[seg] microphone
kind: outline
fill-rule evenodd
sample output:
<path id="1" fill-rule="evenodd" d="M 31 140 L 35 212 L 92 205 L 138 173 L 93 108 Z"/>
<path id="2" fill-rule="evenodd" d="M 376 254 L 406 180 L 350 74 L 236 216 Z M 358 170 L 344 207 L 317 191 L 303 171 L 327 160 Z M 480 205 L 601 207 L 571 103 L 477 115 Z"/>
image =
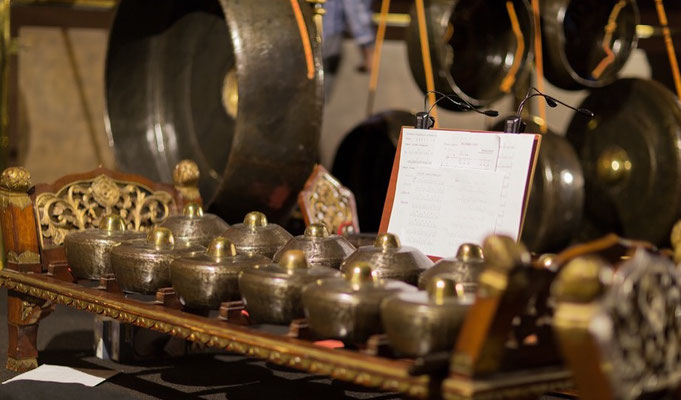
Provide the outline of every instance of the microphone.
<path id="1" fill-rule="evenodd" d="M 559 104 L 588 117 L 594 117 L 594 113 L 588 109 L 582 108 L 576 108 L 561 101 L 551 96 L 544 94 L 534 87 L 530 87 L 524 99 L 520 103 L 515 116 L 507 119 L 504 124 L 504 132 L 511 133 L 519 133 L 524 132 L 526 125 L 522 120 L 521 114 L 526 102 L 533 97 L 539 96 L 544 98 L 549 107 L 554 108 Z"/>
<path id="2" fill-rule="evenodd" d="M 491 117 L 495 117 L 499 115 L 498 111 L 494 110 L 486 110 L 482 111 L 477 108 L 464 99 L 457 96 L 456 98 L 439 91 L 427 91 L 424 96 L 424 110 L 427 111 L 417 113 L 417 118 L 416 129 L 430 129 L 434 124 L 434 120 L 430 115 L 430 113 L 435 106 L 442 100 L 447 99 L 461 109 L 466 110 L 474 111 L 480 114 Z M 433 93 L 440 96 L 429 108 L 427 102 L 429 93 Z"/>

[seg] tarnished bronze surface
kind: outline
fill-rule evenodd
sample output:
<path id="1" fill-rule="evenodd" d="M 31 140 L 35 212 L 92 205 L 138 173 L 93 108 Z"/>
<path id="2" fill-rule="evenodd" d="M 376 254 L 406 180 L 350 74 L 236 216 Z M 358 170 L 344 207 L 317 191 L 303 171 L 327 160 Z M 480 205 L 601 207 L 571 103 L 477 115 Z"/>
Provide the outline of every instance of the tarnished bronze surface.
<path id="1" fill-rule="evenodd" d="M 195 203 L 189 203 L 183 209 L 183 215 L 172 216 L 167 218 L 160 226 L 170 229 L 175 239 L 179 241 L 198 244 L 208 246 L 212 239 L 220 235 L 229 228 L 229 225 L 217 215 L 203 212 L 203 208 L 199 205 Z"/>
<path id="2" fill-rule="evenodd" d="M 304 2 L 257 0 L 244 1 L 212 0 L 121 0 L 110 34 L 105 76 L 108 124 L 116 150 L 117 164 L 125 171 L 142 173 L 154 180 L 170 182 L 175 163 L 186 158 L 196 161 L 200 170 L 200 189 L 208 209 L 233 224 L 251 209 L 260 209 L 277 222 L 287 217 L 317 158 L 323 104 L 321 60 L 321 43 L 314 24 L 312 7 Z"/>
<path id="3" fill-rule="evenodd" d="M 475 0 L 433 0 L 425 3 L 428 36 L 435 82 L 435 89 L 445 93 L 458 96 L 477 106 L 491 103 L 510 91 L 513 85 L 525 68 L 525 64 L 532 58 L 533 40 L 533 23 L 528 1 L 519 0 L 508 1 L 494 0 L 483 1 Z M 413 8 L 407 35 L 407 47 L 410 67 L 414 78 L 423 92 L 427 90 L 416 14 Z M 449 101 L 441 101 L 438 105 L 449 109 L 460 110 Z"/>
<path id="4" fill-rule="evenodd" d="M 575 148 L 583 167 L 586 193 L 585 210 L 586 225 L 594 232 L 585 232 L 584 239 L 594 238 L 609 232 L 614 232 L 625 237 L 650 241 L 658 245 L 666 245 L 673 225 L 681 215 L 681 109 L 677 97 L 658 82 L 639 79 L 622 79 L 604 88 L 593 91 L 580 106 L 592 110 L 597 116 L 592 120 L 576 114 L 567 131 L 567 138 Z"/>
<path id="5" fill-rule="evenodd" d="M 282 254 L 278 263 L 266 265 L 260 265 L 243 270 L 239 277 L 239 286 L 242 296 L 250 317 L 255 322 L 264 323 L 287 324 L 293 320 L 304 316 L 304 312 L 301 294 L 306 285 L 321 279 L 336 277 L 340 275 L 338 271 L 327 267 L 308 265 L 304 252 L 300 250 L 289 250 Z"/>
<path id="6" fill-rule="evenodd" d="M 236 246 L 227 239 L 219 237 L 212 240 L 206 252 L 176 259 L 170 266 L 170 271 L 172 284 L 182 304 L 188 308 L 201 309 L 218 309 L 222 302 L 237 300 L 241 298 L 239 290 L 238 279 L 239 273 L 249 267 L 256 265 L 265 265 L 271 262 L 269 258 L 255 254 L 237 254 Z"/>
<path id="7" fill-rule="evenodd" d="M 322 266 L 339 269 L 342 262 L 357 249 L 343 236 L 329 234 L 328 230 L 324 224 L 310 224 L 306 229 L 304 234 L 293 238 L 286 243 L 274 256 L 273 261 L 278 262 L 286 251 L 291 250 L 303 250 L 310 266 Z"/>
<path id="8" fill-rule="evenodd" d="M 542 139 L 521 237 L 522 242 L 532 251 L 538 253 L 562 250 L 573 239 L 579 228 L 583 213 L 584 203 L 584 178 L 581 165 L 575 151 L 566 139 L 550 131 L 542 135 Z M 526 125 L 525 132 L 541 134 L 541 125 L 546 123 L 538 117 L 524 118 Z M 491 127 L 495 131 L 504 131 L 504 118 Z"/>
<path id="9" fill-rule="evenodd" d="M 77 231 L 73 231 L 65 236 L 64 247 L 71 272 L 76 278 L 98 280 L 104 275 L 113 273 L 111 266 L 110 253 L 112 248 L 127 240 L 144 238 L 146 234 L 142 232 L 126 231 L 124 220 L 118 215 L 112 214 L 101 218 L 99 229 L 89 229 Z"/>
<path id="10" fill-rule="evenodd" d="M 292 238 L 292 235 L 279 225 L 268 223 L 267 217 L 263 213 L 257 212 L 250 212 L 245 217 L 243 223 L 235 224 L 230 227 L 221 235 L 234 243 L 239 253 L 259 254 L 267 257 L 272 258 L 276 252 Z"/>
<path id="11" fill-rule="evenodd" d="M 361 247 L 347 258 L 340 268 L 343 273 L 350 273 L 356 262 L 363 261 L 369 262 L 375 268 L 375 272 L 379 278 L 392 279 L 399 280 L 416 286 L 420 274 L 425 270 L 433 265 L 432 261 L 416 248 L 401 245 L 397 236 L 389 233 L 384 233 L 377 236 L 373 246 L 367 246 Z"/>
<path id="12" fill-rule="evenodd" d="M 445 273 L 452 277 L 456 283 L 473 283 L 477 282 L 478 278 L 484 267 L 484 258 L 482 248 L 478 245 L 469 243 L 465 243 L 459 247 L 456 257 L 442 259 L 438 261 L 419 276 L 418 283 L 419 290 L 426 290 L 430 282 L 439 275 Z"/>
<path id="13" fill-rule="evenodd" d="M 171 286 L 170 273 L 170 265 L 175 259 L 185 256 L 190 256 L 205 251 L 205 247 L 176 241 L 168 228 L 157 227 L 149 232 L 146 239 L 137 239 L 122 243 L 111 251 L 111 265 L 118 284 L 123 291 L 145 294 L 154 294 L 159 288 Z"/>
<path id="14" fill-rule="evenodd" d="M 302 297 L 306 317 L 312 330 L 322 337 L 339 339 L 351 343 L 360 343 L 365 341 L 370 335 L 382 332 L 380 317 L 380 304 L 387 296 L 404 291 L 416 291 L 416 288 L 403 282 L 387 279 L 381 279 L 377 272 L 369 262 L 357 261 L 348 266 L 344 277 L 331 279 L 320 280 L 304 288 Z"/>
<path id="15" fill-rule="evenodd" d="M 439 275 L 430 280 L 426 291 L 398 293 L 387 298 L 381 305 L 381 317 L 382 323 L 391 345 L 399 354 L 409 356 L 423 356 L 436 351 L 451 351 L 454 347 L 458 332 L 468 310 L 475 299 L 475 293 L 460 283 L 451 275 Z"/>
<path id="16" fill-rule="evenodd" d="M 636 26 L 639 22 L 639 15 L 636 0 L 606 0 L 595 2 L 587 0 L 543 0 L 541 4 L 542 42 L 545 77 L 553 84 L 564 89 L 596 88 L 606 86 L 614 81 L 637 43 Z"/>
<path id="17" fill-rule="evenodd" d="M 360 233 L 358 234 L 352 234 L 344 235 L 352 245 L 356 248 L 373 245 L 376 239 L 377 233 Z"/>

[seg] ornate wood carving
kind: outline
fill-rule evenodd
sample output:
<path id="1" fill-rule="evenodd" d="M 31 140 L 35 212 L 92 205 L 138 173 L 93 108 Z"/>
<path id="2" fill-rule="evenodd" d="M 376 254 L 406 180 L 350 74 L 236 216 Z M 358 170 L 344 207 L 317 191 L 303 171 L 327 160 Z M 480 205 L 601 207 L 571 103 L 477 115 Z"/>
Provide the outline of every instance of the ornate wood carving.
<path id="1" fill-rule="evenodd" d="M 312 223 L 324 223 L 334 234 L 346 234 L 359 233 L 359 226 L 354 195 L 349 189 L 345 187 L 321 165 L 316 165 L 298 197 L 298 203 L 307 226 Z"/>
<path id="2" fill-rule="evenodd" d="M 62 245 L 66 234 L 73 229 L 79 230 L 98 226 L 100 220 L 103 216 L 113 213 L 121 215 L 129 230 L 144 230 L 162 221 L 176 209 L 175 201 L 168 191 L 154 190 L 143 184 L 131 181 L 116 180 L 102 173 L 93 179 L 75 181 L 65 185 L 54 192 L 43 192 L 35 196 L 35 205 L 40 228 L 42 247 Z"/>
<path id="3" fill-rule="evenodd" d="M 681 380 L 681 323 L 676 313 L 681 307 L 681 279 L 673 262 L 665 257 L 657 256 L 640 249 L 633 256 L 614 268 L 602 258 L 594 255 L 588 255 L 576 258 L 563 268 L 552 289 L 557 303 L 554 325 L 564 355 L 574 375 L 580 397 L 586 400 L 624 400 L 640 398 L 647 395 L 677 388 Z"/>

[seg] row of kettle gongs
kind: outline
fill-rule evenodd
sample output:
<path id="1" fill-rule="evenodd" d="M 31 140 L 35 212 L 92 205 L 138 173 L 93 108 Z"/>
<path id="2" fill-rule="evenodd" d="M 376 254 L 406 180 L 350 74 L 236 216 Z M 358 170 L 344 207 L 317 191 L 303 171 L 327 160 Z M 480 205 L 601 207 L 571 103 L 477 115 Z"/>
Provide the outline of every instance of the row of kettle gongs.
<path id="1" fill-rule="evenodd" d="M 534 22 L 529 1 L 521 0 L 506 1 L 496 0 L 483 2 L 474 0 L 435 0 L 426 3 L 425 13 L 435 90 L 457 96 L 476 106 L 485 106 L 511 92 L 516 82 L 526 81 L 531 73 L 534 54 Z M 570 90 L 602 87 L 614 82 L 637 43 L 636 30 L 640 14 L 634 0 L 611 0 L 598 2 L 583 0 L 540 0 L 543 71 L 547 79 L 557 87 Z M 423 92 L 427 91 L 416 11 L 412 9 L 406 38 L 409 62 L 413 77 Z M 441 106 L 454 111 L 463 111 L 452 103 L 442 101 Z"/>
<path id="2" fill-rule="evenodd" d="M 176 228 L 200 225 L 210 220 L 197 215 L 174 216 L 168 219 L 178 239 L 167 226 L 155 226 L 144 239 L 138 237 L 144 233 L 126 231 L 121 217 L 115 214 L 105 217 L 100 228 L 73 232 L 67 236 L 66 253 L 75 276 L 93 280 L 93 273 L 106 273 L 104 258 L 98 257 L 82 260 L 84 253 L 107 253 L 110 265 L 119 287 L 126 293 L 150 295 L 171 285 L 184 309 L 188 311 L 202 311 L 219 308 L 222 303 L 242 299 L 253 323 L 288 324 L 297 318 L 308 317 L 312 329 L 324 337 L 339 339 L 351 343 L 364 343 L 370 335 L 382 332 L 380 307 L 384 298 L 404 291 L 415 292 L 405 298 L 395 299 L 390 303 L 398 309 L 387 313 L 397 318 L 395 324 L 387 322 L 386 328 L 404 354 L 419 355 L 451 347 L 454 334 L 472 300 L 467 283 L 474 282 L 482 261 L 482 250 L 476 245 L 463 245 L 455 259 L 442 260 L 435 265 L 417 249 L 401 245 L 397 236 L 385 233 L 378 235 L 375 244 L 356 249 L 343 237 L 329 234 L 324 224 L 310 224 L 304 234 L 278 243 L 276 254 L 269 251 L 270 240 L 257 240 L 261 245 L 253 247 L 258 231 L 269 238 L 271 231 L 284 231 L 281 227 L 266 222 L 259 213 L 250 213 L 243 224 L 237 224 L 210 241 L 207 249 L 197 242 L 181 240 L 185 235 Z M 447 323 L 440 327 L 429 324 L 406 331 L 401 321 L 412 320 L 413 313 Z M 232 231 L 245 231 L 239 236 L 248 236 L 247 246 L 256 253 L 236 251 L 245 247 L 243 237 L 235 237 L 239 245 L 227 238 Z M 428 330 L 428 338 L 414 342 L 405 333 Z M 416 292 L 416 282 L 422 288 L 436 284 L 429 292 Z M 440 273 L 447 273 L 450 277 L 437 282 Z M 301 295 L 306 303 L 304 315 Z M 452 316 L 447 310 L 456 310 Z M 84 268 L 90 272 L 83 276 Z"/>

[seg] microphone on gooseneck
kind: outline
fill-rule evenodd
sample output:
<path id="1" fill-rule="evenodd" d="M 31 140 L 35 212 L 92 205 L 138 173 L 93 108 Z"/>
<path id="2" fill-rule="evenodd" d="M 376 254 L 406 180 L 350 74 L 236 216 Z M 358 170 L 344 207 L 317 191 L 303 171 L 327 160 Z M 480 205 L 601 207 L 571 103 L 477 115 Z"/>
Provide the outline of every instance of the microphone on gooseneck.
<path id="1" fill-rule="evenodd" d="M 594 113 L 588 109 L 582 108 L 576 108 L 561 101 L 551 96 L 544 94 L 534 87 L 530 87 L 524 99 L 520 103 L 516 115 L 507 119 L 504 124 L 504 132 L 509 133 L 519 133 L 524 132 L 526 125 L 522 120 L 521 115 L 523 109 L 526 102 L 533 97 L 539 96 L 544 98 L 549 107 L 554 108 L 559 104 L 560 104 L 579 113 L 588 117 L 594 117 Z"/>
<path id="2" fill-rule="evenodd" d="M 441 101 L 447 99 L 462 110 L 470 110 L 486 116 L 495 117 L 499 115 L 498 111 L 494 110 L 486 110 L 482 111 L 477 108 L 464 99 L 459 97 L 454 97 L 438 91 L 428 91 L 424 97 L 424 112 L 420 112 L 416 114 L 417 119 L 416 124 L 416 129 L 430 129 L 434 124 L 434 120 L 430 115 L 430 113 L 435 106 Z M 429 93 L 434 93 L 440 97 L 428 108 L 427 99 Z"/>

